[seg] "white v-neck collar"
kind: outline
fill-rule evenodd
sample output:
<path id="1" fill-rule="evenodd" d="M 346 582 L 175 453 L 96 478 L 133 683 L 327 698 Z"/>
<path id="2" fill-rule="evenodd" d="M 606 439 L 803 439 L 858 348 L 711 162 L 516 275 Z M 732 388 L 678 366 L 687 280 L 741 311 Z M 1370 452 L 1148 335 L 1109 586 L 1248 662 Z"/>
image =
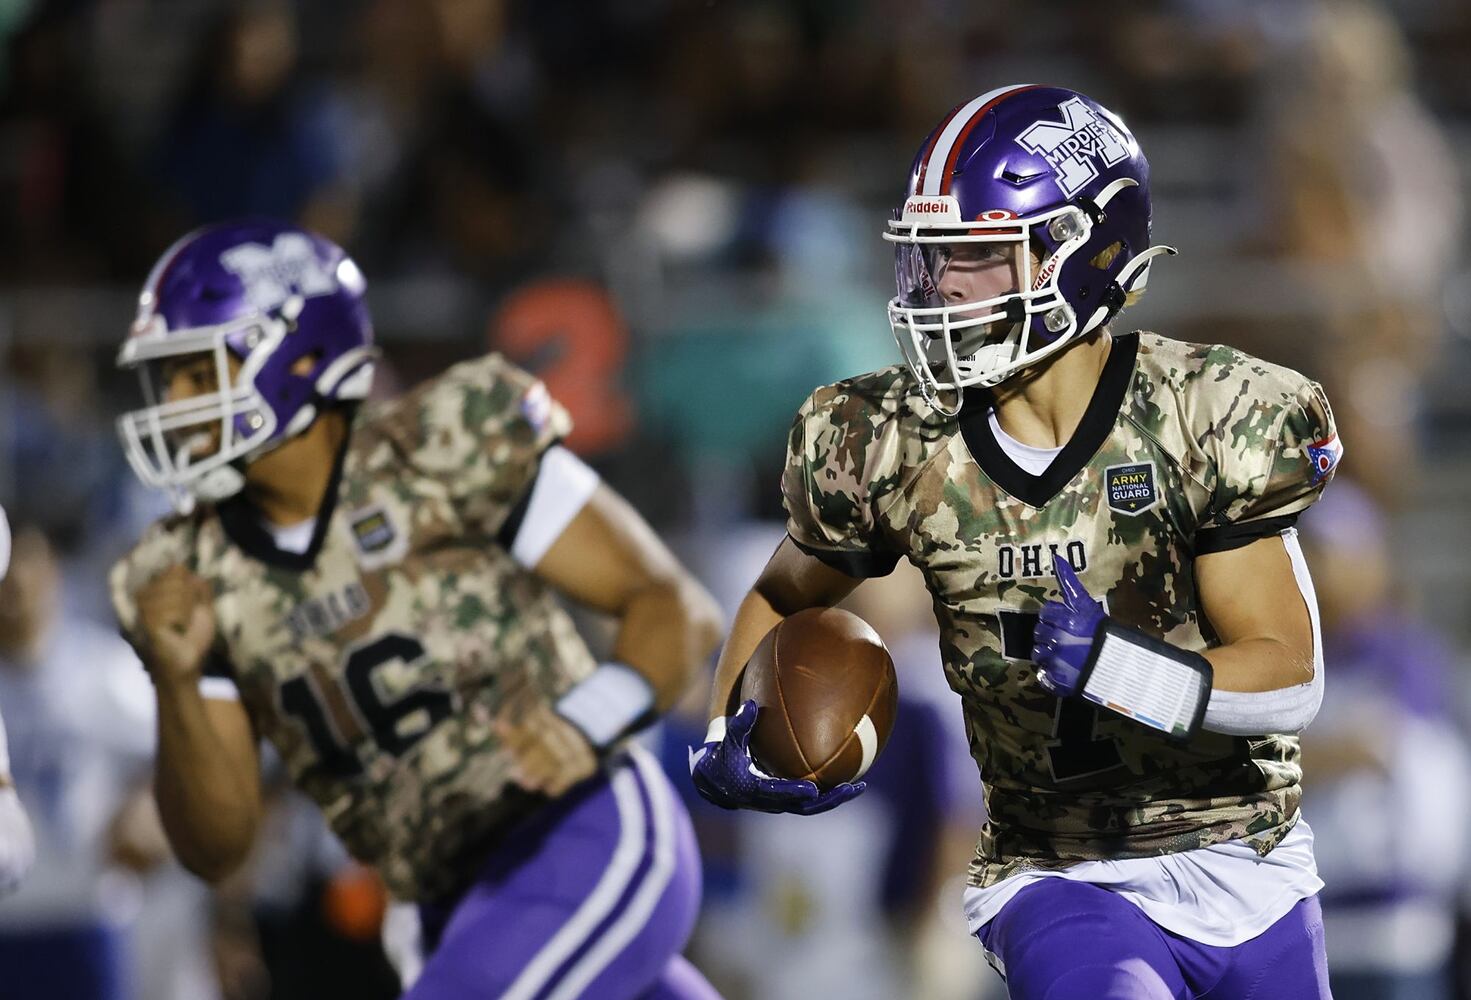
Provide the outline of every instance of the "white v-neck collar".
<path id="1" fill-rule="evenodd" d="M 1061 445 L 1053 448 L 1042 448 L 1028 445 L 1017 440 L 1004 431 L 999 422 L 996 410 L 993 408 L 988 411 L 988 422 L 994 436 L 1002 451 L 1019 467 L 1031 475 L 1040 477 L 1062 451 L 1065 445 Z"/>

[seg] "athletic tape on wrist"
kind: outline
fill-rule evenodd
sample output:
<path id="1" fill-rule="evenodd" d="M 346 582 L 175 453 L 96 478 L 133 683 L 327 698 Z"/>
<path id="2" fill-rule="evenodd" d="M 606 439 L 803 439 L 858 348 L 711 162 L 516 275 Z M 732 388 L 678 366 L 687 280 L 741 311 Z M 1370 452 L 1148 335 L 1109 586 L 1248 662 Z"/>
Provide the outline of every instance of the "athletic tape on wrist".
<path id="1" fill-rule="evenodd" d="M 710 721 L 704 740 L 705 743 L 719 743 L 724 741 L 726 735 L 728 720 L 726 717 L 721 716 L 715 718 Z"/>
<path id="2" fill-rule="evenodd" d="M 587 677 L 575 685 L 558 700 L 555 707 L 556 712 L 580 730 L 596 749 L 606 750 L 623 737 L 646 725 L 654 716 L 655 693 L 648 680 L 638 671 L 622 663 L 611 661 L 600 665 Z"/>

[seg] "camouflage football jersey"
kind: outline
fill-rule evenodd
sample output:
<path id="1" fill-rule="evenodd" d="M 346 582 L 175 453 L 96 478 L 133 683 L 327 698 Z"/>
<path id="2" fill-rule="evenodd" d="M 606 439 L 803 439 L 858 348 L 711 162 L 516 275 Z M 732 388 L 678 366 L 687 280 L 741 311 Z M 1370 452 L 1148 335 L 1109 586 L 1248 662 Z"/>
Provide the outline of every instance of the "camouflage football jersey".
<path id="1" fill-rule="evenodd" d="M 1222 346 L 1197 346 L 1143 333 L 1116 338 L 1099 384 L 1075 434 L 1041 476 L 1030 475 L 1009 460 L 990 430 L 988 394 L 973 391 L 958 418 L 945 418 L 924 403 L 907 368 L 893 367 L 818 389 L 803 406 L 792 429 L 783 486 L 790 536 L 803 550 L 855 576 L 882 575 L 904 556 L 921 569 L 933 598 L 947 680 L 962 699 L 969 740 L 985 786 L 988 818 L 969 877 L 982 888 L 1028 867 L 1059 866 L 1073 861 L 1158 855 L 1243 838 L 1265 855 L 1297 822 L 1301 778 L 1298 738 L 1276 733 L 1246 739 L 1202 731 L 1185 746 L 1082 699 L 1059 699 L 1039 685 L 1030 656 L 1036 614 L 1047 599 L 1060 599 L 1051 554 L 1062 553 L 1113 616 L 1185 649 L 1200 651 L 1219 643 L 1199 608 L 1192 559 L 1282 532 L 1319 496 L 1339 453 L 1331 415 L 1320 387 L 1297 374 Z"/>
<path id="2" fill-rule="evenodd" d="M 136 641 L 136 593 L 153 575 L 181 562 L 213 585 L 218 633 L 209 671 L 232 679 L 257 731 L 277 749 L 297 786 L 317 802 L 335 832 L 355 856 L 377 866 L 396 897 L 429 899 L 460 888 L 498 831 L 528 810 L 532 797 L 508 785 L 509 755 L 498 746 L 491 717 L 512 698 L 554 699 L 594 669 L 592 657 L 546 586 L 512 560 L 505 538 L 516 522 L 544 450 L 570 430 L 570 420 L 535 379 L 493 355 L 458 365 L 399 400 L 366 408 L 356 416 L 307 552 L 297 555 L 278 550 L 253 510 L 240 499 L 156 523 L 110 574 L 112 598 L 124 632 Z"/>

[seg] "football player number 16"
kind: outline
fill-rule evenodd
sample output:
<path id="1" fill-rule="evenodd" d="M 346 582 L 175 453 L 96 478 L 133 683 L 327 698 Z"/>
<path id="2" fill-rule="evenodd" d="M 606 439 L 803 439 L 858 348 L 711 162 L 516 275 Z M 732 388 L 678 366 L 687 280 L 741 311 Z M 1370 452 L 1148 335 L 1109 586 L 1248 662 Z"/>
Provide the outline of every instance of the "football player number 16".
<path id="1" fill-rule="evenodd" d="M 1091 702 L 1076 697 L 1058 699 L 1051 738 L 1046 747 L 1054 780 L 1061 782 L 1075 780 L 1120 766 L 1124 763 L 1116 739 L 1097 735 L 1098 708 Z M 1030 660 L 1037 613 L 1000 608 L 997 613 L 1000 620 L 1004 654 L 1008 660 Z"/>
<path id="2" fill-rule="evenodd" d="M 347 653 L 334 691 L 319 693 L 308 675 L 297 676 L 280 687 L 281 707 L 302 724 L 322 764 L 335 774 L 350 776 L 362 773 L 362 763 L 353 748 L 365 738 L 371 738 L 378 749 L 394 756 L 403 754 L 454 711 L 451 693 L 436 687 L 419 687 L 387 702 L 380 693 L 380 671 L 391 666 L 403 669 L 426 654 L 418 639 L 399 633 L 390 633 Z M 349 705 L 357 711 L 336 711 L 329 722 L 329 706 Z"/>

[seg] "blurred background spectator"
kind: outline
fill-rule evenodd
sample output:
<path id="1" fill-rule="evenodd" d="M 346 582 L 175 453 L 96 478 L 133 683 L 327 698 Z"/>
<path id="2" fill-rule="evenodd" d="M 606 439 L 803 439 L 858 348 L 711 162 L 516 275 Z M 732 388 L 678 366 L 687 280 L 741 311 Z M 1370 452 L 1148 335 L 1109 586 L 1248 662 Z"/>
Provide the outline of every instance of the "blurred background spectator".
<path id="1" fill-rule="evenodd" d="M 215 994 L 213 971 L 206 958 L 207 892 L 167 864 L 170 855 L 148 791 L 154 720 L 152 690 L 132 651 L 115 632 L 81 619 L 59 606 L 61 575 L 50 544 L 38 528 L 23 526 L 16 532 L 11 571 L 0 587 L 0 705 L 6 713 L 15 784 L 36 832 L 37 864 L 18 891 L 0 902 L 0 968 L 5 970 L 7 997 L 23 1000 L 63 997 L 90 1000 L 154 997 L 164 1000 L 205 1000 Z M 163 952 L 156 934 L 166 926 L 171 934 Z"/>
<path id="2" fill-rule="evenodd" d="M 1338 1000 L 1443 1000 L 1453 996 L 1450 972 L 1458 902 L 1467 871 L 1468 830 L 1464 819 L 1471 810 L 1471 763 L 1452 694 L 1456 679 L 1454 662 L 1442 637 L 1432 626 L 1407 612 L 1381 514 L 1367 495 L 1346 482 L 1302 519 L 1306 554 L 1315 568 L 1325 657 L 1333 676 L 1318 717 L 1303 738 L 1305 759 L 1314 779 L 1305 790 L 1304 806 L 1317 835 L 1317 861 L 1326 886 L 1322 898 L 1334 993 Z"/>
<path id="3" fill-rule="evenodd" d="M 298 43 L 294 13 L 286 3 L 262 2 L 219 10 L 193 55 L 193 65 L 183 79 L 175 107 L 159 136 L 153 158 L 165 188 L 160 192 L 182 228 L 191 228 L 209 220 L 256 215 L 290 218 L 344 242 L 351 237 L 353 211 L 341 182 L 345 149 L 340 110 L 318 85 L 308 84 L 299 73 Z"/>
<path id="4" fill-rule="evenodd" d="M 1463 218 L 1471 149 L 1471 7 L 1453 0 L 1151 0 L 1121 8 L 1068 0 L 1019 8 L 944 0 L 755 0 L 699 4 L 639 0 L 14 0 L 0 4 L 0 502 L 50 544 L 61 631 L 110 630 L 101 573 L 160 505 L 129 478 L 109 422 L 137 392 L 111 365 L 148 263 L 188 227 L 243 212 L 284 215 L 344 242 L 364 267 L 385 360 L 382 394 L 492 347 L 540 373 L 578 417 L 576 447 L 672 539 L 716 593 L 741 594 L 780 535 L 778 477 L 790 416 L 812 386 L 897 360 L 882 306 L 892 292 L 891 256 L 879 237 L 922 136 L 952 104 L 1021 78 L 1077 87 L 1125 115 L 1152 159 L 1157 239 L 1181 248 L 1124 321 L 1183 339 L 1227 341 L 1326 382 L 1348 445 L 1341 476 L 1362 492 L 1304 525 L 1322 590 L 1330 681 L 1322 719 L 1307 742 L 1308 804 L 1326 877 L 1335 985 L 1350 997 L 1361 984 L 1440 974 L 1471 896 L 1456 853 L 1465 819 L 1422 816 L 1463 787 L 1461 710 L 1470 704 L 1471 519 L 1471 283 Z M 853 816 L 809 825 L 695 810 L 707 863 L 706 917 L 696 955 L 734 1000 L 779 988 L 738 973 L 785 932 L 805 943 L 802 982 L 835 981 L 861 930 L 867 982 L 910 996 L 978 1000 L 998 985 L 959 926 L 958 876 L 979 822 L 980 792 L 964 748 L 906 720 L 886 762 L 955 777 L 912 787 L 913 807 L 876 791 Z M 361 928 L 377 919 L 376 891 L 285 800 L 249 874 L 198 921 L 201 895 L 133 928 L 206 927 L 216 959 L 202 973 L 232 998 L 308 995 L 336 968 L 360 973 L 362 996 L 392 991 Z M 147 818 L 130 795 L 146 769 L 147 741 L 87 797 L 90 820 L 60 831 L 87 841 L 88 868 L 36 876 L 35 899 L 78 889 L 67 919 L 115 929 L 129 922 L 94 904 L 124 881 L 167 894 L 176 868 L 131 849 L 112 856 L 109 829 L 146 844 Z M 893 594 L 865 608 L 892 643 L 912 717 L 956 725 L 959 711 L 939 679 L 928 609 Z M 0 699 L 7 721 L 71 683 L 66 665 L 15 669 L 5 654 Z M 1387 942 L 1408 913 L 1427 919 L 1416 963 L 1374 963 L 1352 926 Z M 99 744 L 67 737 L 78 720 L 38 711 L 26 738 L 61 746 L 66 767 L 86 772 Z M 112 937 L 136 996 L 170 996 L 141 976 L 163 950 L 136 935 Z M 670 769 L 683 772 L 683 745 L 704 730 L 701 694 L 663 730 Z M 0 933 L 21 935 L 53 926 L 19 896 Z M 1448 996 L 1471 997 L 1465 958 L 1452 962 Z M 851 855 L 852 874 L 801 863 Z M 901 876 L 892 865 L 897 845 L 918 845 Z M 1406 632 L 1435 642 L 1396 647 Z"/>

